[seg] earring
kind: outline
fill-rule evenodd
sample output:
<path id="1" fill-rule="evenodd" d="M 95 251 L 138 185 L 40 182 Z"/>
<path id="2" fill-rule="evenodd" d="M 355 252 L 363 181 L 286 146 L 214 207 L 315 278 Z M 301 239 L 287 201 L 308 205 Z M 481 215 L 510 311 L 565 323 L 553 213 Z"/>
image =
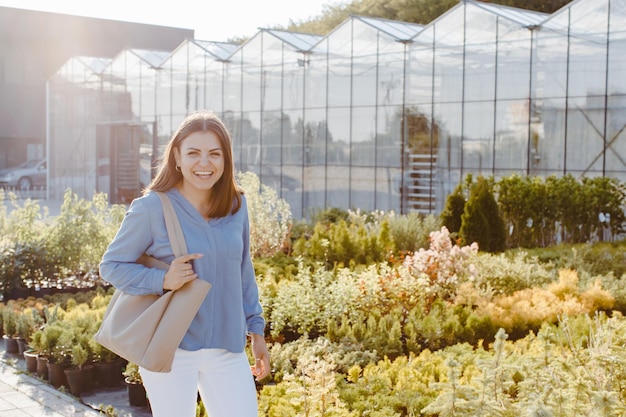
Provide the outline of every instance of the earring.
<path id="1" fill-rule="evenodd" d="M 177 172 L 181 172 L 181 166 L 177 164 L 175 168 Z"/>

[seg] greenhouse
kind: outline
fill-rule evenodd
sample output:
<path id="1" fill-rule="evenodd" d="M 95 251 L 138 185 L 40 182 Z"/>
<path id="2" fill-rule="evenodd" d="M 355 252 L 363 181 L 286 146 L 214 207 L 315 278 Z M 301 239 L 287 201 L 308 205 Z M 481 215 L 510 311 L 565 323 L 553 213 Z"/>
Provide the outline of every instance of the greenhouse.
<path id="1" fill-rule="evenodd" d="M 128 202 L 150 181 L 152 167 L 161 149 L 185 115 L 197 109 L 210 109 L 222 116 L 232 133 L 235 163 L 238 170 L 257 172 L 262 183 L 273 188 L 289 203 L 295 217 L 302 218 L 323 207 L 406 212 L 440 213 L 446 197 L 467 174 L 501 177 L 515 173 L 542 176 L 607 176 L 626 181 L 626 0 L 576 0 L 551 15 L 469 0 L 463 1 L 429 24 L 423 25 L 358 16 L 350 17 L 325 36 L 264 29 L 241 45 L 188 39 L 173 51 L 122 50 L 113 60 L 82 56 L 69 60 L 48 83 L 48 121 L 49 197 L 60 199 L 68 186 L 85 199 L 95 192 L 108 192 L 111 202 Z"/>

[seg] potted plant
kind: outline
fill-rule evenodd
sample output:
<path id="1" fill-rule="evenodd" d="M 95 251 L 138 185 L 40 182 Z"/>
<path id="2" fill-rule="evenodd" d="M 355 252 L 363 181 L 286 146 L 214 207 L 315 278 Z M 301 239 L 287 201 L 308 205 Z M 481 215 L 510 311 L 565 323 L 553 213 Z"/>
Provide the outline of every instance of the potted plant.
<path id="1" fill-rule="evenodd" d="M 5 351 L 8 353 L 17 353 L 19 352 L 17 340 L 18 339 L 17 328 L 17 315 L 10 304 L 3 308 L 2 312 L 3 324 L 3 337 L 5 344 Z"/>
<path id="2" fill-rule="evenodd" d="M 127 365 L 123 374 L 125 378 L 124 380 L 126 384 L 129 401 L 130 406 L 147 406 L 147 398 L 146 393 L 140 373 L 138 365 L 134 363 L 130 362 Z"/>
<path id="3" fill-rule="evenodd" d="M 25 360 L 27 371 L 31 373 L 36 373 L 37 367 L 37 353 L 32 344 L 32 335 L 36 332 L 37 328 L 43 324 L 43 320 L 39 314 L 38 309 L 33 308 L 23 310 L 18 320 L 18 333 L 20 337 L 18 344 L 23 344 L 23 346 L 18 346 Z"/>
<path id="4" fill-rule="evenodd" d="M 119 386 L 122 380 L 122 371 L 123 363 L 118 355 L 98 343 L 92 338 L 89 343 L 96 360 L 94 364 L 96 376 L 96 379 L 102 388 Z"/>
<path id="5" fill-rule="evenodd" d="M 42 320 L 35 309 L 31 308 L 26 308 L 19 313 L 17 319 L 18 350 L 20 354 L 24 353 L 28 347 L 30 339 L 38 324 L 42 324 Z"/>
<path id="6" fill-rule="evenodd" d="M 94 366 L 87 363 L 89 359 L 89 353 L 86 347 L 80 340 L 76 340 L 76 343 L 72 346 L 71 353 L 71 362 L 72 366 L 65 368 L 64 371 L 71 394 L 75 396 L 79 396 L 84 392 L 88 391 L 87 387 L 87 383 L 90 382 L 90 367 Z"/>
<path id="7" fill-rule="evenodd" d="M 44 379 L 48 379 L 48 372 L 47 367 L 48 357 L 45 351 L 44 339 L 43 335 L 44 335 L 43 329 L 38 329 L 40 330 L 35 331 L 31 337 L 30 345 L 32 352 L 36 357 L 36 364 L 35 371 L 40 378 Z M 28 367 L 28 361 L 27 364 Z"/>
<path id="8" fill-rule="evenodd" d="M 69 364 L 68 351 L 71 347 L 73 335 L 68 336 L 69 331 L 61 324 L 63 323 L 59 321 L 51 324 L 47 324 L 43 330 L 43 338 L 44 352 L 48 357 L 48 361 L 47 365 L 48 371 L 48 378 L 51 384 L 56 388 L 64 385 L 67 386 L 67 381 L 65 375 L 64 370 Z"/>

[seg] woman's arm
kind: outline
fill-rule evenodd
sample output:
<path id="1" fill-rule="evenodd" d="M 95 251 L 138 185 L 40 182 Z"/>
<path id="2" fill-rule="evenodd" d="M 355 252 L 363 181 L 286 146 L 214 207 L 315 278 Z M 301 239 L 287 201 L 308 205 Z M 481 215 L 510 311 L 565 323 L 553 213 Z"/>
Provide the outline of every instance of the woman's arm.
<path id="1" fill-rule="evenodd" d="M 147 196 L 133 200 L 115 237 L 108 247 L 100 264 L 100 274 L 104 280 L 127 293 L 136 295 L 149 294 L 162 294 L 165 271 L 146 267 L 135 262 L 153 242 L 152 229 L 155 225 L 152 219 L 154 212 L 160 211 L 153 206 L 161 202 Z"/>

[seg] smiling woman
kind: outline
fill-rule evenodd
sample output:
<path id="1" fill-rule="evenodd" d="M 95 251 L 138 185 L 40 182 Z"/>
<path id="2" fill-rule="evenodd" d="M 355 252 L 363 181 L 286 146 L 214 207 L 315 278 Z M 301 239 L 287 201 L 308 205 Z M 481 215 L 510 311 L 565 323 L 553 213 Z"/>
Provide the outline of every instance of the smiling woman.
<path id="1" fill-rule="evenodd" d="M 175 291 L 191 280 L 200 279 L 211 283 L 211 288 L 175 353 L 171 372 L 161 373 L 139 368 L 149 397 L 153 415 L 157 417 L 194 417 L 198 389 L 211 417 L 257 417 L 256 391 L 253 376 L 260 380 L 270 374 L 270 359 L 264 336 L 265 325 L 250 250 L 250 225 L 246 199 L 235 180 L 231 136 L 222 121 L 213 112 L 199 111 L 188 116 L 180 125 L 167 144 L 158 173 L 143 195 L 133 201 L 116 236 L 104 255 L 99 269 L 102 277 L 119 289 L 134 294 L 161 294 L 165 291 Z M 189 254 L 175 257 L 168 241 L 162 209 L 156 192 L 167 193 L 179 220 Z M 136 262 L 143 252 L 171 265 L 167 271 L 147 268 Z M 254 363 L 249 363 L 245 350 L 249 337 Z"/>

